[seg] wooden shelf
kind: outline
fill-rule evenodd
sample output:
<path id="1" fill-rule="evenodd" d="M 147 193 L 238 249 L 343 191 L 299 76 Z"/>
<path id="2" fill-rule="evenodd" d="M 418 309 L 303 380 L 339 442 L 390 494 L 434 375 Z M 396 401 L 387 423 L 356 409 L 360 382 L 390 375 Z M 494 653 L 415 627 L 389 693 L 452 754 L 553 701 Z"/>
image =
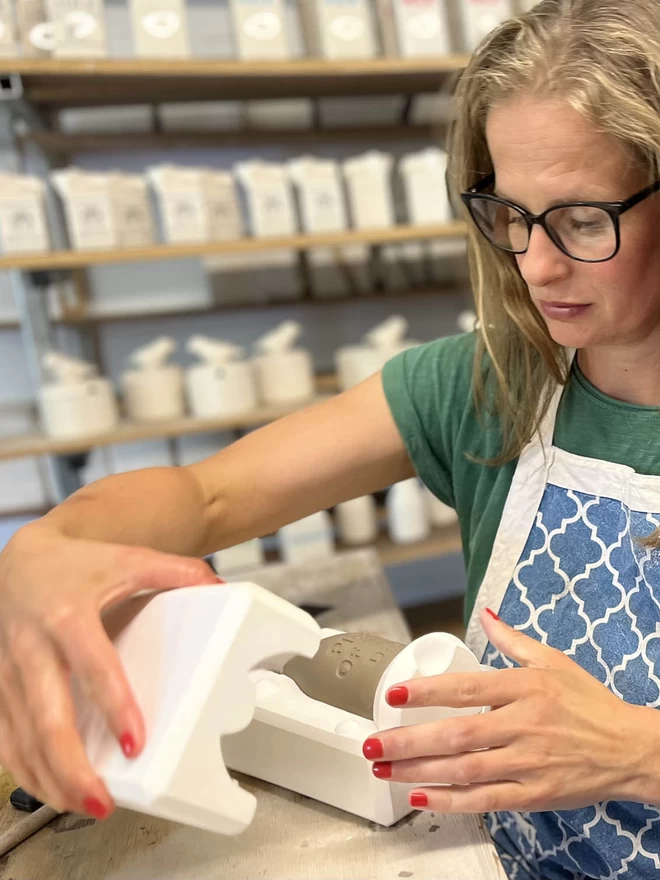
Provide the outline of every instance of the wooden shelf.
<path id="1" fill-rule="evenodd" d="M 0 270 L 18 269 L 28 271 L 63 271 L 100 265 L 145 262 L 201 257 L 222 254 L 250 254 L 279 249 L 305 250 L 315 247 L 338 247 L 354 244 L 379 244 L 400 243 L 418 240 L 462 238 L 467 235 L 467 225 L 461 221 L 449 224 L 429 225 L 405 225 L 376 229 L 352 230 L 334 233 L 308 234 L 262 238 L 246 238 L 230 241 L 208 242 L 189 244 L 159 244 L 147 247 L 84 251 L 56 251 L 34 254 L 5 255 L 0 257 Z"/>
<path id="2" fill-rule="evenodd" d="M 114 431 L 80 440 L 56 440 L 40 434 L 11 436 L 0 438 L 0 461 L 32 456 L 53 455 L 65 455 L 83 453 L 93 448 L 145 440 L 166 438 L 210 432 L 216 432 L 255 427 L 270 422 L 315 403 L 328 399 L 332 395 L 319 395 L 313 399 L 302 404 L 277 407 L 264 407 L 247 414 L 226 418 L 197 419 L 190 417 L 159 423 L 122 422 Z"/>
<path id="3" fill-rule="evenodd" d="M 396 544 L 385 534 L 381 535 L 374 546 L 380 554 L 383 565 L 393 566 L 463 551 L 462 547 L 459 524 L 454 525 L 443 528 L 434 528 L 430 536 L 425 540 L 409 544 Z"/>
<path id="4" fill-rule="evenodd" d="M 236 148 L 272 145 L 318 146 L 319 142 L 337 144 L 361 142 L 382 144 L 387 142 L 416 139 L 423 141 L 437 141 L 444 137 L 445 127 L 419 124 L 402 124 L 400 125 L 323 128 L 275 129 L 212 131 L 191 130 L 187 131 L 166 131 L 95 134 L 36 131 L 18 135 L 17 140 L 21 145 L 34 144 L 48 154 L 67 157 L 81 153 L 99 153 L 135 150 L 169 149 L 199 147 Z"/>
<path id="5" fill-rule="evenodd" d="M 443 57 L 412 59 L 394 58 L 336 61 L 308 58 L 286 61 L 197 60 L 102 59 L 98 60 L 5 59 L 6 71 L 21 75 L 26 98 L 33 104 L 54 107 L 92 106 L 162 102 L 388 94 L 410 94 L 436 91 L 450 75 L 462 70 L 468 60 L 466 55 L 451 55 Z"/>
<path id="6" fill-rule="evenodd" d="M 196 306 L 149 310 L 137 312 L 97 313 L 73 313 L 53 320 L 54 325 L 77 326 L 101 324 L 131 323 L 145 321 L 238 312 L 258 309 L 303 307 L 320 308 L 341 304 L 354 303 L 392 302 L 401 297 L 408 299 L 433 298 L 465 292 L 466 286 L 457 282 L 453 284 L 440 284 L 425 288 L 413 288 L 399 291 L 385 292 L 381 291 L 365 295 L 354 294 L 338 297 L 317 298 L 308 296 L 293 300 L 291 298 L 269 299 L 263 302 L 216 304 L 204 307 Z M 17 330 L 20 326 L 19 320 L 5 319 L 0 321 L 0 330 Z"/>
<path id="7" fill-rule="evenodd" d="M 450 526 L 439 528 L 433 528 L 429 537 L 423 541 L 403 545 L 394 543 L 385 530 L 381 534 L 373 544 L 364 545 L 365 548 L 372 547 L 378 552 L 383 566 L 395 566 L 462 552 L 462 546 L 459 523 L 455 523 Z M 266 552 L 266 562 L 271 563 L 283 562 L 278 549 L 272 549 Z M 337 552 L 353 551 L 360 548 L 343 544 L 339 541 L 336 546 Z"/>

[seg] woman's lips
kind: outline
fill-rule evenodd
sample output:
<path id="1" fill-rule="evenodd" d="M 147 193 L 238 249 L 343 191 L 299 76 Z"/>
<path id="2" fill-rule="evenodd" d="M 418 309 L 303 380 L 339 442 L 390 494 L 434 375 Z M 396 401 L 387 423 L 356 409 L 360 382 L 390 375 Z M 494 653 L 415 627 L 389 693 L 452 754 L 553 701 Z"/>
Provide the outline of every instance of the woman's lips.
<path id="1" fill-rule="evenodd" d="M 545 302 L 541 301 L 538 306 L 547 318 L 562 321 L 569 321 L 574 320 L 582 316 L 591 308 L 591 304 L 559 303 L 561 302 Z"/>

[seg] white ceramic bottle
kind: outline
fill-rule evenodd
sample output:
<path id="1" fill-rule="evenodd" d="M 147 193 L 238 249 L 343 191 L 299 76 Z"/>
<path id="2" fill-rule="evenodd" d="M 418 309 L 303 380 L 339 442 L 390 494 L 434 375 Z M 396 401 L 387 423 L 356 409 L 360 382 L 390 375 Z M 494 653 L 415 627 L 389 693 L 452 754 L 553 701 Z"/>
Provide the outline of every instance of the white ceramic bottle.
<path id="1" fill-rule="evenodd" d="M 438 498 L 425 486 L 423 492 L 429 518 L 431 525 L 436 527 L 443 528 L 447 527 L 457 522 L 458 518 L 454 509 L 447 505 Z"/>
<path id="2" fill-rule="evenodd" d="M 460 331 L 464 333 L 470 333 L 477 329 L 478 325 L 478 319 L 474 311 L 469 309 L 460 313 L 457 319 L 457 326 Z"/>
<path id="3" fill-rule="evenodd" d="M 328 557 L 334 555 L 334 536 L 331 518 L 327 511 L 320 511 L 282 528 L 278 532 L 279 543 L 282 556 L 285 562 L 289 564 L 295 564 Z"/>
<path id="4" fill-rule="evenodd" d="M 178 418 L 184 415 L 185 409 L 183 389 L 183 371 L 179 365 L 165 363 L 176 348 L 176 342 L 171 337 L 161 337 L 133 352 L 130 358 L 135 368 L 125 371 L 121 377 L 124 405 L 127 417 L 136 421 L 147 422 Z"/>
<path id="5" fill-rule="evenodd" d="M 391 539 L 396 543 L 404 544 L 417 542 L 426 539 L 430 532 L 430 521 L 422 487 L 417 478 L 412 478 L 396 484 L 389 490 L 386 501 L 388 528 Z"/>
<path id="6" fill-rule="evenodd" d="M 375 500 L 371 494 L 340 503 L 336 508 L 336 519 L 340 540 L 345 544 L 351 546 L 357 546 L 374 542 L 378 535 L 377 510 Z"/>
<path id="7" fill-rule="evenodd" d="M 213 567 L 221 577 L 232 576 L 240 572 L 261 567 L 265 562 L 265 556 L 263 544 L 260 538 L 255 538 L 250 540 L 216 552 L 212 556 Z"/>

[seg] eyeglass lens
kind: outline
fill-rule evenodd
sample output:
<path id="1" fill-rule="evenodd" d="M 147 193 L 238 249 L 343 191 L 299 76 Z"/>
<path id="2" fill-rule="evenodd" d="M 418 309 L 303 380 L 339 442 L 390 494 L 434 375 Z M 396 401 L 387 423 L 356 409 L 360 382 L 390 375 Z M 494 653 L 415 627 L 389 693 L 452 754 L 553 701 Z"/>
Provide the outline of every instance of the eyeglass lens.
<path id="1" fill-rule="evenodd" d="M 551 210 L 545 217 L 552 237 L 572 256 L 578 259 L 592 261 L 604 260 L 613 256 L 618 246 L 614 218 L 604 209 L 588 206 L 565 206 Z M 490 199 L 476 198 L 470 204 L 472 216 L 482 232 L 496 246 L 515 253 L 524 253 L 529 246 L 530 230 L 524 214 L 512 207 Z"/>

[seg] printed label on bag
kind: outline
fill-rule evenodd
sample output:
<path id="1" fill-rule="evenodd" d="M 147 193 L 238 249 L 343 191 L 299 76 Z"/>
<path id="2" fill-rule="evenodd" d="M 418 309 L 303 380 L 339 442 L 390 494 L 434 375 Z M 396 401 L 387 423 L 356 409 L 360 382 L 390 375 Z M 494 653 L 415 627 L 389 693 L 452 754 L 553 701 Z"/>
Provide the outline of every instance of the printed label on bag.
<path id="1" fill-rule="evenodd" d="M 147 33 L 157 39 L 168 39 L 175 35 L 181 26 L 181 17 L 177 13 L 165 10 L 161 10 L 145 15 L 141 18 L 141 24 Z"/>
<path id="2" fill-rule="evenodd" d="M 357 17 L 352 15 L 338 15 L 330 22 L 330 31 L 336 37 L 347 42 L 352 42 L 362 37 L 365 31 L 365 26 L 364 21 Z"/>
<path id="3" fill-rule="evenodd" d="M 29 42 L 38 49 L 42 51 L 51 52 L 55 50 L 56 44 L 56 34 L 55 25 L 50 22 L 41 22 L 30 29 L 28 37 Z"/>
<path id="4" fill-rule="evenodd" d="M 435 38 L 440 31 L 440 22 L 436 11 L 427 11 L 427 12 L 417 15 L 408 20 L 407 24 L 407 28 L 410 34 L 414 39 L 427 40 Z"/>
<path id="5" fill-rule="evenodd" d="M 95 34 L 98 28 L 98 24 L 95 18 L 87 12 L 81 11 L 74 11 L 67 14 L 64 20 L 67 31 L 67 38 L 79 41 L 88 39 Z"/>
<path id="6" fill-rule="evenodd" d="M 262 41 L 271 40 L 278 36 L 282 30 L 281 22 L 278 16 L 272 12 L 260 12 L 249 16 L 244 22 L 243 27 L 246 34 L 253 39 Z"/>

